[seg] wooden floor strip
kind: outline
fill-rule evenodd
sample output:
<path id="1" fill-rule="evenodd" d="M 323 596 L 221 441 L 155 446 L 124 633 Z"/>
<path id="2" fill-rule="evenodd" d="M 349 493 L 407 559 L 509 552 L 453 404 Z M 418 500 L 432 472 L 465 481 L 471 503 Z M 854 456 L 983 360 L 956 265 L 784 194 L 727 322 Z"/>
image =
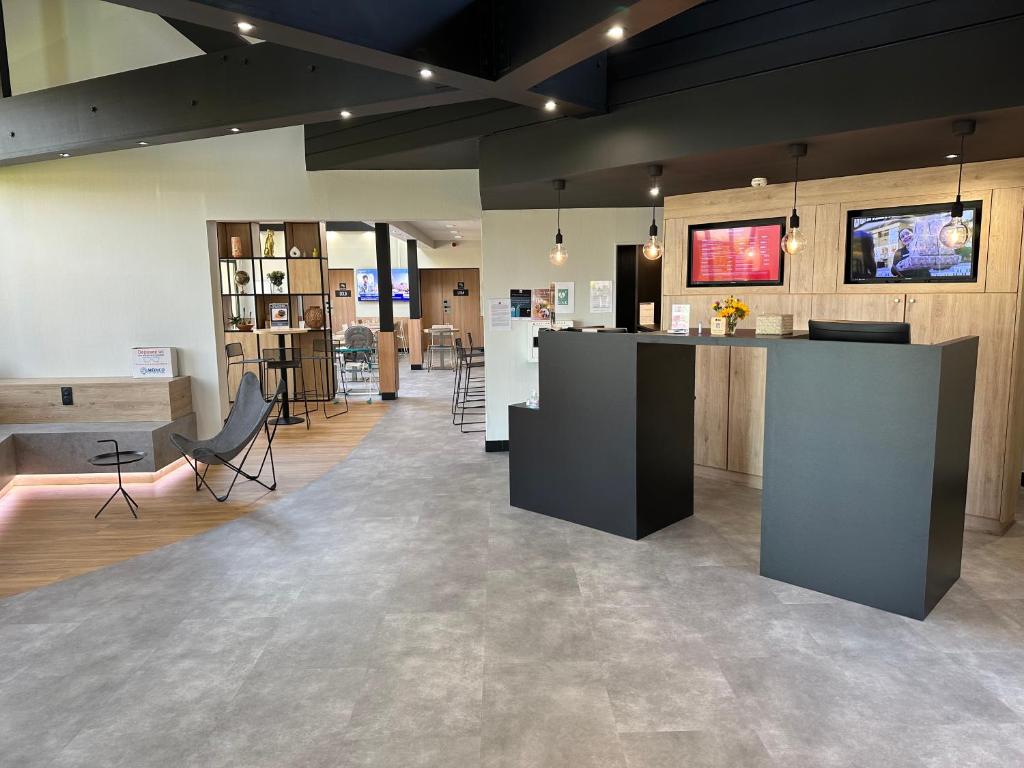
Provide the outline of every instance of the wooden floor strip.
<path id="1" fill-rule="evenodd" d="M 5 597 L 116 563 L 213 528 L 250 512 L 262 504 L 296 490 L 317 479 L 345 457 L 368 434 L 390 405 L 379 401 L 371 404 L 353 402 L 349 413 L 327 420 L 318 412 L 308 432 L 302 424 L 279 428 L 273 443 L 279 490 L 271 494 L 256 484 L 240 480 L 227 503 L 216 503 L 206 491 L 195 493 L 191 471 L 186 465 L 151 483 L 125 484 L 140 505 L 140 520 L 133 520 L 124 502 L 116 498 L 97 521 L 93 516 L 116 485 L 14 485 L 0 500 L 0 597 Z M 231 478 L 222 468 L 212 468 L 208 477 L 214 488 L 222 488 Z M 266 443 L 261 436 L 250 456 L 262 456 Z"/>

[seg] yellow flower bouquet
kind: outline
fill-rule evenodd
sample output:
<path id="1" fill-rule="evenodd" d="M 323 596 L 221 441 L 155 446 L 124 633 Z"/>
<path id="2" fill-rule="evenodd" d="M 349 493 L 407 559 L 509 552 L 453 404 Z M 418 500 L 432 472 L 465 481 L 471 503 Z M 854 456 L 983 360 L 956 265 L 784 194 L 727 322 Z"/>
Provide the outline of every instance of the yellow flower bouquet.
<path id="1" fill-rule="evenodd" d="M 733 334 L 739 321 L 747 317 L 750 312 L 749 306 L 741 300 L 733 296 L 729 296 L 723 301 L 717 301 L 713 304 L 712 309 L 718 317 L 724 318 L 726 322 L 728 334 Z"/>

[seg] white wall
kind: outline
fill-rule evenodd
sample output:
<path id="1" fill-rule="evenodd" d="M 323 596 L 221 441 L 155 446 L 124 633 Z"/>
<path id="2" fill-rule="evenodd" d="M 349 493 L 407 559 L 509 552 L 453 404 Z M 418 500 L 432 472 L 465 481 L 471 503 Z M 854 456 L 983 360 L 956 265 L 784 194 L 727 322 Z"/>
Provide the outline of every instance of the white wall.
<path id="1" fill-rule="evenodd" d="M 3 0 L 3 4 L 13 92 L 17 94 L 199 55 L 203 52 L 157 15 L 98 0 Z"/>
<path id="2" fill-rule="evenodd" d="M 220 423 L 221 401 L 217 332 L 222 320 L 213 303 L 214 289 L 207 222 L 211 220 L 450 220 L 480 218 L 480 206 L 476 171 L 336 171 L 309 173 L 304 168 L 303 128 L 299 127 L 18 166 L 0 169 L 0 306 L 5 307 L 5 325 L 0 348 L 0 377 L 127 375 L 129 348 L 139 345 L 170 345 L 180 348 L 182 371 L 194 377 L 193 396 L 202 434 L 212 433 Z"/>
<path id="3" fill-rule="evenodd" d="M 589 309 L 589 283 L 593 280 L 614 280 L 616 246 L 620 244 L 639 244 L 646 240 L 651 218 L 650 208 L 623 209 L 570 209 L 561 211 L 561 227 L 570 258 L 563 267 L 553 267 L 547 259 L 555 234 L 555 211 L 546 210 L 484 211 L 483 219 L 482 298 L 508 298 L 510 288 L 546 288 L 553 282 L 575 282 L 575 311 L 572 315 L 559 314 L 557 320 L 578 319 L 588 324 L 614 325 L 614 314 L 590 314 Z M 485 334 L 487 353 L 487 441 L 508 439 L 507 405 L 527 400 L 537 385 L 537 364 L 526 361 L 531 329 L 528 320 L 514 320 L 511 332 L 489 331 L 485 315 Z M 661 210 L 657 212 L 660 226 Z"/>

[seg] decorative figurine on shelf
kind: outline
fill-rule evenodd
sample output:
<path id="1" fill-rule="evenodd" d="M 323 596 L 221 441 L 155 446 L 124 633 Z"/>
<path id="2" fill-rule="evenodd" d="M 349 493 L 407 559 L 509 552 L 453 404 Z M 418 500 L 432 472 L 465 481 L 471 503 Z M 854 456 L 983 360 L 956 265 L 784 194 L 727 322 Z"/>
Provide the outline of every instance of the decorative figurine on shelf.
<path id="1" fill-rule="evenodd" d="M 303 318 L 307 328 L 314 330 L 319 330 L 323 328 L 326 320 L 324 311 L 322 307 L 318 305 L 314 305 L 307 308 L 303 314 Z"/>
<path id="2" fill-rule="evenodd" d="M 232 258 L 242 258 L 242 241 L 240 236 L 232 236 L 230 239 L 230 250 Z"/>
<path id="3" fill-rule="evenodd" d="M 311 257 L 315 259 L 320 257 L 319 256 L 319 250 L 317 246 L 314 246 L 311 253 Z"/>
<path id="4" fill-rule="evenodd" d="M 263 253 L 264 257 L 273 258 L 275 255 L 275 234 L 273 230 L 267 230 L 264 243 Z"/>
<path id="5" fill-rule="evenodd" d="M 251 279 L 249 273 L 243 270 L 236 271 L 233 279 L 240 295 L 244 295 L 246 293 L 245 286 L 249 284 Z"/>
<path id="6" fill-rule="evenodd" d="M 293 246 L 289 251 L 289 256 L 292 258 L 300 258 L 302 254 L 300 250 L 299 250 L 297 246 Z"/>
<path id="7" fill-rule="evenodd" d="M 268 273 L 266 276 L 272 286 L 273 293 L 281 293 L 283 284 L 285 279 L 285 273 L 280 270 L 275 270 Z"/>
<path id="8" fill-rule="evenodd" d="M 712 321 L 712 335 L 734 335 L 738 322 L 749 315 L 750 307 L 741 300 L 730 296 L 723 301 L 717 301 L 711 306 L 717 317 L 724 321 L 724 331 L 716 334 L 716 323 Z"/>

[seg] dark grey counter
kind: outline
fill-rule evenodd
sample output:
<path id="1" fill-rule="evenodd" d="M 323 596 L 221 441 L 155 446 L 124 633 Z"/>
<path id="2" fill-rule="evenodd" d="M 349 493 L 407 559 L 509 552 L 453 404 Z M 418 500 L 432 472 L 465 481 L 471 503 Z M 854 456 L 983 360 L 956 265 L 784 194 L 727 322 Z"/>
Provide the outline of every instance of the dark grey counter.
<path id="1" fill-rule="evenodd" d="M 695 346 L 703 345 L 755 346 L 767 348 L 763 501 L 760 570 L 762 575 L 912 617 L 923 619 L 959 576 L 978 340 L 973 337 L 936 345 L 888 345 L 811 341 L 804 337 L 756 337 L 751 331 L 733 336 L 543 332 L 540 341 L 540 409 L 510 406 L 510 489 L 512 505 L 637 539 L 693 514 L 693 419 Z"/>

